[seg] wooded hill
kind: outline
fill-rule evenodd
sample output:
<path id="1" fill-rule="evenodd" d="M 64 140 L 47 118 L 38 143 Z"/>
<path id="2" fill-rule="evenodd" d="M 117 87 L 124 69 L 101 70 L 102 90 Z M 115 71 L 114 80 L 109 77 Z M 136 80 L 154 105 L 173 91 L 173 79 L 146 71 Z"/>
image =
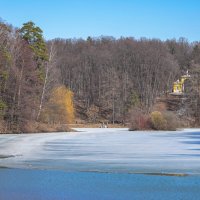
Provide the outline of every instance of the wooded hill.
<path id="1" fill-rule="evenodd" d="M 200 66 L 200 42 L 189 43 L 186 39 L 182 38 L 163 41 L 156 39 L 150 39 L 142 38 L 138 40 L 131 38 L 124 38 L 116 39 L 112 37 L 102 37 L 96 38 L 88 37 L 87 40 L 79 39 L 56 39 L 49 41 L 45 41 L 42 35 L 42 30 L 32 22 L 25 23 L 22 28 L 15 28 L 2 22 L 0 22 L 0 121 L 1 132 L 31 132 L 31 125 L 35 123 L 52 124 L 58 124 L 87 122 L 96 123 L 107 121 L 111 123 L 122 123 L 127 122 L 131 110 L 138 107 L 145 113 L 150 113 L 155 107 L 156 99 L 172 91 L 173 82 L 175 81 L 188 70 L 191 75 L 191 80 L 188 85 L 189 89 L 185 94 L 186 99 L 182 106 L 182 116 L 187 116 L 194 120 L 195 124 L 199 124 L 200 119 L 199 114 L 200 100 L 199 96 Z"/>

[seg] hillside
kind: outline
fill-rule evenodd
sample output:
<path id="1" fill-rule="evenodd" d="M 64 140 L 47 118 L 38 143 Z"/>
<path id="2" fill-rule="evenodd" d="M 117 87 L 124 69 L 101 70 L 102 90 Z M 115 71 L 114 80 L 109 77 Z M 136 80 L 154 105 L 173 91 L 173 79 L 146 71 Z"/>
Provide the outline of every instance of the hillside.
<path id="1" fill-rule="evenodd" d="M 93 123 L 106 122 L 119 124 L 126 123 L 132 109 L 139 108 L 141 112 L 146 114 L 152 112 L 157 99 L 166 104 L 167 110 L 175 112 L 178 116 L 182 115 L 186 116 L 197 125 L 200 124 L 200 94 L 199 90 L 200 70 L 200 42 L 190 43 L 185 39 L 161 41 L 157 39 L 149 39 L 143 38 L 138 40 L 133 38 L 124 38 L 116 39 L 112 37 L 103 37 L 95 38 L 89 37 L 85 40 L 81 39 L 57 39 L 45 41 L 42 30 L 32 22 L 24 23 L 21 28 L 15 28 L 0 21 L 0 117 L 0 122 L 1 132 L 28 132 L 32 124 L 38 123 L 56 126 L 60 124 L 69 124 L 82 122 L 87 123 Z M 187 101 L 178 97 L 168 97 L 162 100 L 162 96 L 172 90 L 173 82 L 189 69 L 191 76 L 190 90 L 186 92 Z"/>

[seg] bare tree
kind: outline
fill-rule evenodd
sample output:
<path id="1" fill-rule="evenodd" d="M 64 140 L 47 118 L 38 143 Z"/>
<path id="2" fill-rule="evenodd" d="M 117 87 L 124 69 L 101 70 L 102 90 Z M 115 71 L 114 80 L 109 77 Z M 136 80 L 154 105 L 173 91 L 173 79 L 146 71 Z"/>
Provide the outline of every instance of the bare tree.
<path id="1" fill-rule="evenodd" d="M 55 75 L 56 61 L 56 51 L 54 43 L 54 41 L 53 41 L 49 43 L 49 58 L 48 62 L 45 63 L 45 76 L 43 85 L 42 90 L 42 92 L 40 100 L 39 108 L 38 113 L 36 119 L 37 120 L 39 120 L 40 115 L 45 102 L 45 97 L 50 94 L 49 93 L 51 89 L 52 84 L 55 84 L 56 80 L 56 76 L 53 76 L 54 79 L 52 79 L 52 75 Z"/>

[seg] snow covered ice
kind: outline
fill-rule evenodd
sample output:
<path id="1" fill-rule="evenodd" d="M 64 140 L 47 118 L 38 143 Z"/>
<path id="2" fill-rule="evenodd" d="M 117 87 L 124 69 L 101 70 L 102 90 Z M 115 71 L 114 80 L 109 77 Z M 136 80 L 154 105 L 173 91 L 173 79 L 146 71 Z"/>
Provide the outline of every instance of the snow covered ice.
<path id="1" fill-rule="evenodd" d="M 125 128 L 110 128 L 106 129 L 96 128 L 76 128 L 78 132 L 62 133 L 33 134 L 5 135 L 0 135 L 0 167 L 24 168 L 47 169 L 59 169 L 67 171 L 91 171 L 121 173 L 181 173 L 200 174 L 200 129 L 186 129 L 182 131 L 138 131 L 132 132 Z"/>

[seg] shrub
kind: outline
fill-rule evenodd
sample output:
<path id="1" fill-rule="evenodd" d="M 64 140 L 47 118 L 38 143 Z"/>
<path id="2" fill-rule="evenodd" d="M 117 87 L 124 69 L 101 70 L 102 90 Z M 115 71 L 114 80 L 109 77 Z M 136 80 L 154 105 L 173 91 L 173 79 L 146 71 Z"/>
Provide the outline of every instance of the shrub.
<path id="1" fill-rule="evenodd" d="M 145 114 L 142 110 L 138 108 L 134 108 L 130 113 L 130 123 L 129 130 L 133 131 L 136 130 L 147 130 L 151 129 L 158 130 L 168 130 L 172 131 L 176 130 L 179 125 L 179 121 L 174 113 L 169 111 L 162 112 L 156 111 L 153 112 L 149 115 Z"/>
<path id="2" fill-rule="evenodd" d="M 146 130 L 150 129 L 150 123 L 149 116 L 145 114 L 144 114 L 142 110 L 138 108 L 133 108 L 135 109 L 131 110 L 130 115 L 130 125 L 129 130 L 133 131 L 138 130 Z"/>
<path id="3" fill-rule="evenodd" d="M 175 131 L 179 126 L 179 122 L 180 123 L 176 115 L 172 112 L 168 112 L 170 111 L 163 113 L 165 119 L 167 123 L 167 125 L 166 129 L 171 131 Z"/>
<path id="4" fill-rule="evenodd" d="M 167 126 L 167 122 L 162 113 L 158 111 L 155 111 L 151 113 L 150 117 L 152 125 L 152 128 L 158 130 L 166 130 Z"/>
<path id="5" fill-rule="evenodd" d="M 158 130 L 168 130 L 172 131 L 176 130 L 179 125 L 179 121 L 174 113 L 172 112 L 167 111 L 162 113 L 158 111 L 155 111 L 151 113 L 151 120 L 152 128 Z"/>

